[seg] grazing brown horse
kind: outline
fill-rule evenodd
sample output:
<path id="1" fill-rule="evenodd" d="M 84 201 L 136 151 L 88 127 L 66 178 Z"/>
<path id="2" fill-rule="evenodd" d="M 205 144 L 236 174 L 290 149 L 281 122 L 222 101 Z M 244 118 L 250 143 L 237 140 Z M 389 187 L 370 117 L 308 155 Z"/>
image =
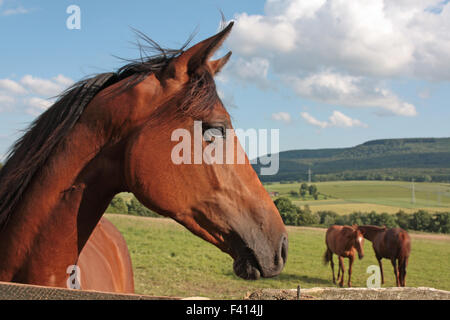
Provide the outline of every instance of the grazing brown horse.
<path id="1" fill-rule="evenodd" d="M 210 60 L 232 29 L 232 22 L 219 33 L 185 50 L 168 50 L 153 46 L 160 50 L 160 54 L 131 62 L 114 73 L 104 73 L 79 82 L 62 94 L 56 103 L 40 116 L 25 134 L 13 147 L 0 175 L 0 280 L 42 285 L 66 287 L 67 267 L 79 263 L 82 288 L 128 291 L 127 279 L 132 277 L 124 248 L 118 248 L 121 244 L 116 231 L 104 221 L 90 238 L 113 196 L 120 192 L 132 192 L 147 207 L 182 224 L 196 235 L 211 243 L 232 257 L 234 272 L 245 280 L 276 276 L 282 271 L 287 258 L 287 233 L 279 213 L 246 157 L 244 164 L 231 161 L 225 164 L 215 163 L 177 164 L 171 159 L 172 152 L 178 141 L 172 141 L 172 134 L 176 128 L 194 132 L 194 121 L 202 121 L 203 131 L 213 129 L 228 136 L 222 148 L 230 148 L 236 155 L 244 153 L 232 128 L 230 117 L 218 96 L 213 78 L 229 59 L 230 53 L 217 60 Z M 201 137 L 199 146 L 203 149 L 215 142 Z M 148 39 L 149 46 L 155 43 Z"/>
<path id="2" fill-rule="evenodd" d="M 354 261 L 355 249 L 358 253 L 359 259 L 363 258 L 364 254 L 363 250 L 364 238 L 360 230 L 355 226 L 342 226 L 334 225 L 329 227 L 326 233 L 326 238 L 325 240 L 327 248 L 324 257 L 324 263 L 327 264 L 330 262 L 333 278 L 333 283 L 336 284 L 333 259 L 333 254 L 338 255 L 339 264 L 338 275 L 339 284 L 342 288 L 344 281 L 344 258 L 349 258 L 348 282 L 348 286 L 351 287 L 351 280 L 352 266 Z M 342 271 L 341 277 L 339 282 L 340 272 Z"/>
<path id="3" fill-rule="evenodd" d="M 381 227 L 367 225 L 358 227 L 363 233 L 365 238 L 372 242 L 372 244 L 376 257 L 378 261 L 381 273 L 381 281 L 384 285 L 384 277 L 382 263 L 382 258 L 390 259 L 393 266 L 397 286 L 406 286 L 406 270 L 411 248 L 411 241 L 407 232 L 400 228 L 394 228 L 388 229 L 385 227 Z"/>

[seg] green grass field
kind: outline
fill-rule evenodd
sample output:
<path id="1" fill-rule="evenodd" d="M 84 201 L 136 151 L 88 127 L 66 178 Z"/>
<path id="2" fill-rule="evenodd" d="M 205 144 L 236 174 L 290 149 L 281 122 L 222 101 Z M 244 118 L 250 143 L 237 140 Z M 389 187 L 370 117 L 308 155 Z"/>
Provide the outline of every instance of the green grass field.
<path id="1" fill-rule="evenodd" d="M 116 225 L 126 239 L 133 263 L 136 292 L 141 294 L 173 296 L 203 296 L 220 299 L 236 299 L 243 298 L 247 292 L 260 288 L 296 288 L 298 284 L 303 288 L 333 286 L 330 267 L 323 265 L 322 258 L 325 250 L 324 237 L 324 229 L 288 227 L 289 243 L 288 261 L 281 275 L 274 278 L 254 281 L 245 281 L 234 275 L 232 268 L 232 259 L 214 246 L 191 234 L 188 230 L 171 220 L 163 218 L 146 218 L 133 216 L 108 214 L 105 216 Z M 412 237 L 412 251 L 408 269 L 407 286 L 424 286 L 450 290 L 450 236 L 418 234 Z M 365 287 L 367 278 L 366 270 L 369 265 L 377 264 L 370 242 L 365 241 L 365 258 L 354 263 L 352 282 L 354 287 Z M 384 260 L 386 287 L 395 285 L 394 277 L 390 261 Z M 346 258 L 346 269 L 349 264 Z M 338 258 L 334 257 L 336 263 Z"/>
<path id="2" fill-rule="evenodd" d="M 321 194 L 320 200 L 314 200 L 310 198 L 303 200 L 299 197 L 290 196 L 290 191 L 298 191 L 300 187 L 300 183 L 285 184 L 276 183 L 265 185 L 267 190 L 279 192 L 279 196 L 290 198 L 296 205 L 302 206 L 308 204 L 313 212 L 328 210 L 334 211 L 340 214 L 347 214 L 356 211 L 366 212 L 375 211 L 379 213 L 385 212 L 390 213 L 397 213 L 400 209 L 406 212 L 412 212 L 422 209 L 434 212 L 450 211 L 450 184 L 436 183 L 414 183 L 414 190 L 415 202 L 412 204 L 412 184 L 408 182 L 394 181 L 336 181 L 331 182 L 322 182 L 314 183 Z M 326 194 L 326 200 L 323 198 Z"/>

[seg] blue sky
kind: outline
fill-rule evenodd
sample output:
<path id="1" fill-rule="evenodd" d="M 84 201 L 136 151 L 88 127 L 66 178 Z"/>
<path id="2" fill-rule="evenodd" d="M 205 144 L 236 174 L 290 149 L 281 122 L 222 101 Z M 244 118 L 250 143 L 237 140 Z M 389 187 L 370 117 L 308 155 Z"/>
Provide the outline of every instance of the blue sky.
<path id="1" fill-rule="evenodd" d="M 130 27 L 140 30 L 165 47 L 180 47 L 193 31 L 197 31 L 193 44 L 217 32 L 221 17 L 220 9 L 227 19 L 237 22 L 221 53 L 233 50 L 233 57 L 217 79 L 218 90 L 233 119 L 235 128 L 280 129 L 280 150 L 344 147 L 353 146 L 373 139 L 411 137 L 448 137 L 450 114 L 450 7 L 449 1 L 398 0 L 373 0 L 349 1 L 333 0 L 199 1 L 66 1 L 0 0 L 0 158 L 31 121 L 52 103 L 50 98 L 72 83 L 91 74 L 115 70 L 124 63 L 115 57 L 134 58 L 139 54 L 132 42 L 136 39 Z M 81 30 L 70 30 L 66 27 L 67 7 L 74 4 L 81 8 Z"/>

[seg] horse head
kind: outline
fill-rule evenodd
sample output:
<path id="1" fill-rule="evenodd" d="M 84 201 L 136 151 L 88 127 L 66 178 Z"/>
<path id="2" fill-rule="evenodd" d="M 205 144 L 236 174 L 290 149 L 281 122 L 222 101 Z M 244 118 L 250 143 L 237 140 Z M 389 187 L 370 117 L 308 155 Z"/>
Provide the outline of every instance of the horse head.
<path id="1" fill-rule="evenodd" d="M 231 52 L 216 60 L 210 60 L 231 30 L 232 23 L 217 34 L 197 44 L 170 60 L 164 68 L 149 75 L 141 82 L 115 98 L 116 112 L 122 114 L 121 130 L 127 130 L 127 139 L 125 143 L 123 164 L 126 186 L 147 207 L 182 224 L 193 233 L 216 246 L 234 259 L 233 267 L 236 274 L 245 279 L 256 279 L 260 277 L 272 277 L 280 273 L 286 261 L 288 244 L 287 233 L 279 213 L 248 160 L 243 163 L 198 161 L 194 159 L 193 163 L 178 163 L 173 160 L 173 153 L 178 141 L 173 141 L 173 133 L 177 130 L 190 133 L 194 136 L 199 133 L 200 142 L 196 140 L 184 152 L 183 157 L 188 156 L 198 146 L 204 151 L 217 140 L 222 139 L 221 147 L 237 154 L 243 151 L 231 124 L 230 116 L 218 96 L 213 78 L 229 59 Z M 195 123 L 201 123 L 201 133 L 196 131 Z M 216 138 L 206 139 L 207 131 Z M 124 105 L 130 106 L 129 110 L 125 111 Z"/>
<path id="2" fill-rule="evenodd" d="M 361 260 L 364 256 L 364 249 L 363 251 L 364 243 L 364 230 L 360 229 L 357 225 L 354 225 L 352 226 L 353 230 L 352 238 L 354 242 L 354 247 L 358 253 L 359 260 L 360 258 Z"/>

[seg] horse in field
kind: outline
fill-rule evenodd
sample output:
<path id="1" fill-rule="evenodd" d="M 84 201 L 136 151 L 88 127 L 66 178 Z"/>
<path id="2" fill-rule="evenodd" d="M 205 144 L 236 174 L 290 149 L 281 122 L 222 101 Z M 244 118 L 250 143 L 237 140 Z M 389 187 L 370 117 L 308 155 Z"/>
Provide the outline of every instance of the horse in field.
<path id="1" fill-rule="evenodd" d="M 337 254 L 339 262 L 338 277 L 339 285 L 342 287 L 344 283 L 344 274 L 345 270 L 344 265 L 344 258 L 349 258 L 348 281 L 348 286 L 351 287 L 351 281 L 352 267 L 356 251 L 360 260 L 364 255 L 363 247 L 364 243 L 364 238 L 362 232 L 355 226 L 342 226 L 334 225 L 329 227 L 326 233 L 325 241 L 327 249 L 324 255 L 324 265 L 330 263 L 333 277 L 333 283 L 336 284 L 333 259 L 333 254 Z"/>
<path id="2" fill-rule="evenodd" d="M 378 261 L 381 273 L 381 281 L 384 285 L 384 277 L 382 263 L 382 258 L 390 259 L 393 266 L 397 286 L 406 286 L 406 270 L 411 249 L 411 240 L 409 234 L 404 230 L 400 228 L 394 228 L 388 229 L 385 227 L 380 227 L 367 225 L 357 227 L 364 235 L 367 240 L 371 241 L 376 257 Z"/>
<path id="3" fill-rule="evenodd" d="M 25 133 L 13 146 L 0 173 L 0 281 L 6 281 L 66 288 L 68 266 L 80 267 L 81 289 L 133 292 L 133 274 L 126 244 L 117 229 L 101 217 L 113 197 L 119 192 L 131 192 L 147 207 L 182 224 L 194 234 L 211 243 L 233 258 L 233 269 L 236 275 L 245 279 L 276 276 L 281 272 L 287 259 L 288 241 L 286 229 L 279 213 L 246 156 L 244 163 L 226 162 L 175 163 L 172 158 L 174 147 L 179 143 L 172 138 L 176 129 L 197 133 L 195 124 L 200 122 L 200 140 L 194 142 L 193 149 L 221 146 L 235 155 L 245 154 L 233 129 L 230 116 L 217 94 L 214 77 L 230 59 L 231 52 L 216 60 L 210 60 L 232 29 L 232 21 L 215 35 L 185 50 L 187 44 L 178 50 L 163 49 L 145 36 L 141 37 L 147 42 L 141 49 L 153 48 L 158 54 L 142 56 L 114 72 L 99 74 L 78 82 L 61 94 L 56 102 L 36 119 Z M 206 139 L 209 133 L 214 133 L 215 139 Z"/>

